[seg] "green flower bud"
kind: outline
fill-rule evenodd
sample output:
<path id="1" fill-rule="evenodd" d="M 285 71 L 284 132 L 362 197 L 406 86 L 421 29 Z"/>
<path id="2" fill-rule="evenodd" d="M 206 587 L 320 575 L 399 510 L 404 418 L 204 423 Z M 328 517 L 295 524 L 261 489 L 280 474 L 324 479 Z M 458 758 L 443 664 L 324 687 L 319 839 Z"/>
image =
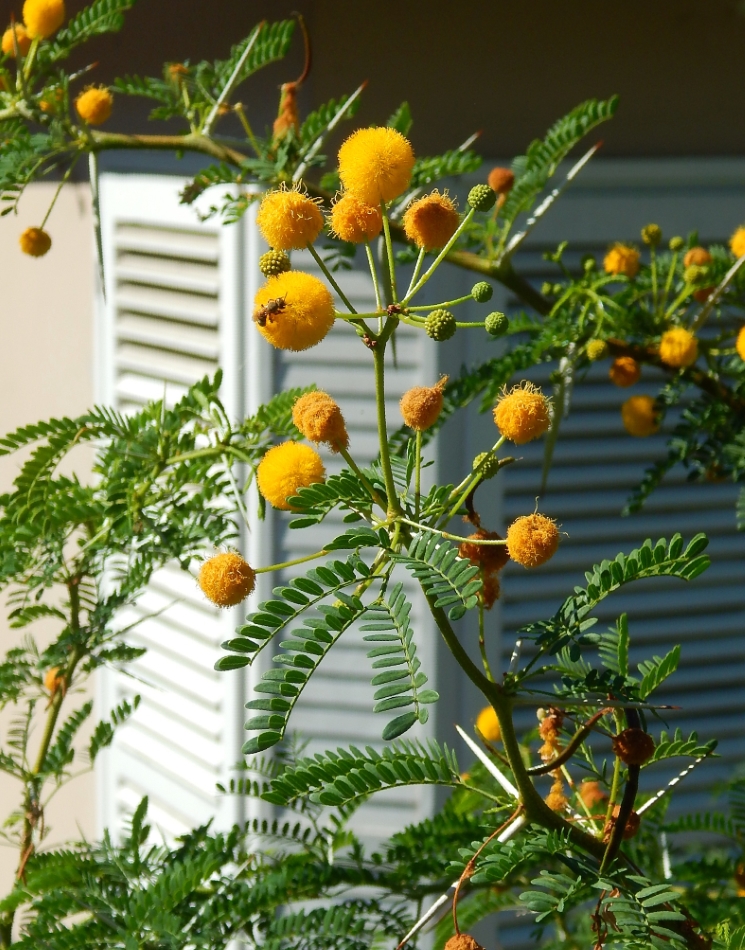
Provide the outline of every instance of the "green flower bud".
<path id="1" fill-rule="evenodd" d="M 491 312 L 486 318 L 485 323 L 485 329 L 491 336 L 498 337 L 504 334 L 507 330 L 509 326 L 509 321 L 507 317 L 503 312 Z"/>
<path id="2" fill-rule="evenodd" d="M 669 247 L 671 251 L 676 252 L 680 251 L 684 246 L 685 242 L 683 238 L 679 236 L 675 236 L 670 239 L 669 243 Z"/>
<path id="3" fill-rule="evenodd" d="M 470 190 L 467 200 L 469 205 L 477 211 L 485 212 L 491 210 L 495 203 L 496 199 L 496 193 L 486 184 L 480 184 L 475 186 Z"/>
<path id="4" fill-rule="evenodd" d="M 437 342 L 441 342 L 450 339 L 455 333 L 457 328 L 455 318 L 450 312 L 443 309 L 439 309 L 431 312 L 426 319 L 425 324 L 425 330 L 428 336 Z"/>
<path id="5" fill-rule="evenodd" d="M 651 223 L 641 229 L 641 236 L 643 241 L 647 246 L 656 247 L 661 242 L 662 236 L 662 231 L 658 224 Z"/>
<path id="6" fill-rule="evenodd" d="M 584 273 L 589 273 L 596 269 L 597 265 L 596 261 L 593 255 L 587 254 L 582 257 L 581 262 Z"/>
<path id="7" fill-rule="evenodd" d="M 604 359 L 608 354 L 608 347 L 606 341 L 599 339 L 590 339 L 586 345 L 586 353 L 589 360 L 594 361 Z"/>
<path id="8" fill-rule="evenodd" d="M 490 452 L 484 452 L 476 456 L 473 461 L 473 470 L 475 470 L 481 465 L 479 472 L 483 480 L 487 480 L 493 477 L 498 473 L 500 467 L 498 458 Z"/>
<path id="9" fill-rule="evenodd" d="M 284 251 L 278 250 L 270 250 L 259 258 L 259 267 L 262 274 L 267 278 L 273 276 L 289 271 L 291 266 L 289 257 Z"/>
<path id="10" fill-rule="evenodd" d="M 482 281 L 475 284 L 472 289 L 471 294 L 476 302 L 482 303 L 490 300 L 493 295 L 493 289 L 491 285 L 484 281 Z"/>

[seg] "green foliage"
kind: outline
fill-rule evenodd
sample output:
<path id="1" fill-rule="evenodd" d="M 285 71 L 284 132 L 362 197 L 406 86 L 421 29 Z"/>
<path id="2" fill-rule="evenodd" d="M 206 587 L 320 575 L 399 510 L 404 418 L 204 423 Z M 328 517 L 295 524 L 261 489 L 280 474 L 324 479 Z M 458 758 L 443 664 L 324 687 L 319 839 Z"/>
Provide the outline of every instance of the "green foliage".
<path id="1" fill-rule="evenodd" d="M 558 165 L 582 138 L 598 125 L 612 118 L 618 105 L 618 96 L 605 100 L 589 100 L 579 105 L 552 126 L 543 140 L 535 140 L 528 148 L 526 154 L 515 159 L 513 163 L 515 182 L 500 212 L 502 220 L 508 225 L 512 224 L 519 213 L 527 211 L 555 172 Z"/>
<path id="2" fill-rule="evenodd" d="M 361 629 L 368 632 L 363 640 L 379 643 L 368 652 L 368 657 L 374 660 L 372 668 L 383 670 L 373 677 L 372 685 L 376 687 L 374 712 L 384 712 L 412 705 L 412 710 L 396 717 L 384 729 L 383 738 L 387 740 L 397 738 L 416 722 L 426 723 L 428 719 L 427 704 L 436 702 L 439 697 L 436 691 L 424 688 L 428 678 L 421 670 L 421 664 L 417 657 L 410 617 L 412 606 L 404 594 L 403 584 L 398 582 L 388 597 L 368 607 L 366 615 L 371 622 L 363 624 Z"/>
<path id="3" fill-rule="evenodd" d="M 406 553 L 395 553 L 391 555 L 393 560 L 407 568 L 420 583 L 435 609 L 449 607 L 448 615 L 451 620 L 457 620 L 476 606 L 478 593 L 482 586 L 478 566 L 458 556 L 458 549 L 438 535 L 427 533 L 415 538 L 411 543 Z"/>
<path id="4" fill-rule="evenodd" d="M 311 801 L 336 807 L 354 802 L 380 789 L 425 784 L 455 786 L 460 783 L 460 771 L 454 755 L 447 747 L 442 747 L 431 739 L 427 744 L 399 740 L 379 753 L 368 745 L 363 752 L 354 747 L 346 750 L 340 748 L 335 752 L 299 760 L 297 764 L 272 781 L 270 790 L 263 795 L 264 799 L 277 805 L 287 805 L 302 795 L 309 795 Z"/>
<path id="5" fill-rule="evenodd" d="M 124 23 L 124 14 L 134 6 L 135 0 L 96 0 L 80 11 L 59 31 L 49 43 L 41 46 L 37 55 L 41 65 L 49 66 L 66 58 L 76 47 L 98 35 L 120 31 Z"/>

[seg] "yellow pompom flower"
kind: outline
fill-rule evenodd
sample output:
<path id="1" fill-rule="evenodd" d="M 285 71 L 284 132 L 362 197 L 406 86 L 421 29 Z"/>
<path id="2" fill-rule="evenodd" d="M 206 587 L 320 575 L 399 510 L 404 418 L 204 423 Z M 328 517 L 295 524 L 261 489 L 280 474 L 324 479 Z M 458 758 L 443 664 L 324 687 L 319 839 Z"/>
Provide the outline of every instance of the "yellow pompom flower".
<path id="1" fill-rule="evenodd" d="M 339 406 L 327 393 L 320 391 L 312 391 L 298 398 L 293 407 L 292 414 L 293 422 L 305 438 L 313 442 L 328 444 L 335 453 L 348 446 L 349 438 L 344 419 Z"/>
<path id="2" fill-rule="evenodd" d="M 536 568 L 551 559 L 558 549 L 559 539 L 559 530 L 554 520 L 537 513 L 517 518 L 508 529 L 506 537 L 508 550 L 511 558 L 526 568 Z"/>
<path id="3" fill-rule="evenodd" d="M 287 500 L 297 494 L 298 489 L 323 481 L 325 476 L 325 469 L 319 454 L 308 446 L 290 441 L 273 447 L 264 455 L 257 469 L 257 481 L 259 490 L 265 499 L 278 509 L 292 510 Z"/>
<path id="4" fill-rule="evenodd" d="M 52 694 L 54 694 L 59 685 L 60 681 L 64 678 L 64 673 L 62 672 L 60 667 L 51 667 L 46 672 L 44 676 L 44 687 Z"/>
<path id="5" fill-rule="evenodd" d="M 430 250 L 444 247 L 456 231 L 460 222 L 460 217 L 453 202 L 448 195 L 436 191 L 431 194 L 423 197 L 412 203 L 405 212 L 403 219 L 403 225 L 406 236 L 418 247 Z"/>
<path id="6" fill-rule="evenodd" d="M 592 361 L 596 361 L 604 359 L 608 354 L 608 347 L 606 342 L 601 339 L 592 339 L 587 342 L 586 351 L 588 359 Z"/>
<path id="7" fill-rule="evenodd" d="M 31 38 L 23 24 L 18 23 L 10 27 L 4 32 L 2 39 L 2 52 L 4 55 L 15 56 L 16 43 L 19 53 L 24 57 L 27 53 L 31 44 Z M 15 34 L 15 45 L 14 42 L 14 32 Z"/>
<path id="8" fill-rule="evenodd" d="M 625 388 L 635 384 L 640 379 L 641 373 L 641 369 L 638 362 L 632 357 L 628 356 L 623 356 L 615 359 L 609 370 L 609 376 L 612 382 L 617 386 L 621 388 Z"/>
<path id="9" fill-rule="evenodd" d="M 289 271 L 269 278 L 267 282 L 256 294 L 253 318 L 263 336 L 274 346 L 279 349 L 299 351 L 312 347 L 321 341 L 332 327 L 335 317 L 333 299 L 327 287 L 315 276 L 299 271 Z"/>
<path id="10" fill-rule="evenodd" d="M 692 366 L 698 357 L 698 342 L 695 336 L 688 329 L 681 327 L 675 327 L 665 332 L 661 338 L 659 350 L 660 358 L 666 365 L 676 368 Z"/>
<path id="11" fill-rule="evenodd" d="M 745 254 L 745 226 L 741 226 L 735 231 L 730 239 L 729 244 L 731 251 L 737 259 Z"/>
<path id="12" fill-rule="evenodd" d="M 446 375 L 434 387 L 413 387 L 402 395 L 399 406 L 402 417 L 406 425 L 417 431 L 425 431 L 435 424 L 442 410 L 443 404 L 443 392 L 448 380 Z"/>
<path id="13" fill-rule="evenodd" d="M 347 193 L 333 204 L 330 216 L 330 226 L 333 233 L 342 240 L 356 244 L 374 240 L 382 231 L 382 216 L 379 209 L 364 203 L 352 193 Z"/>
<path id="14" fill-rule="evenodd" d="M 700 246 L 696 246 L 687 251 L 683 258 L 683 266 L 686 268 L 694 266 L 704 268 L 713 261 L 712 256 L 708 250 Z"/>
<path id="15" fill-rule="evenodd" d="M 66 16 L 64 0 L 25 0 L 23 8 L 23 19 L 29 35 L 32 39 L 37 38 L 45 39 L 51 36 L 62 26 Z"/>
<path id="16" fill-rule="evenodd" d="M 497 404 L 493 412 L 495 422 L 501 434 L 518 446 L 538 438 L 546 432 L 550 425 L 551 418 L 549 401 L 538 388 L 528 381 L 514 387 L 509 393 L 505 393 Z"/>
<path id="17" fill-rule="evenodd" d="M 297 186 L 292 189 L 282 188 L 266 193 L 258 210 L 256 222 L 264 238 L 272 248 L 280 250 L 303 249 L 314 242 L 324 227 L 324 219 L 316 201 L 300 191 Z"/>
<path id="18" fill-rule="evenodd" d="M 647 437 L 656 433 L 660 429 L 659 412 L 652 397 L 645 395 L 631 397 L 622 404 L 621 411 L 623 424 L 629 434 L 638 437 Z"/>
<path id="19" fill-rule="evenodd" d="M 358 129 L 342 143 L 338 156 L 340 178 L 345 190 L 354 194 L 365 204 L 377 206 L 382 202 L 388 202 L 401 195 L 408 187 L 415 161 L 413 149 L 408 140 L 395 129 L 384 127 Z"/>
<path id="20" fill-rule="evenodd" d="M 247 598 L 255 590 L 256 574 L 250 566 L 238 553 L 226 552 L 215 555 L 204 562 L 199 570 L 198 583 L 205 596 L 213 603 L 222 608 L 235 606 Z"/>
<path id="21" fill-rule="evenodd" d="M 475 723 L 476 729 L 483 739 L 491 743 L 499 741 L 501 737 L 501 731 L 498 719 L 493 707 L 487 705 L 479 712 Z"/>
<path id="22" fill-rule="evenodd" d="M 33 257 L 40 257 L 45 255 L 51 247 L 52 241 L 50 235 L 42 229 L 37 227 L 28 227 L 20 236 L 19 241 L 22 252 Z"/>
<path id="23" fill-rule="evenodd" d="M 75 107 L 80 117 L 90 125 L 99 125 L 107 121 L 111 114 L 113 107 L 113 97 L 108 88 L 91 86 L 83 91 L 75 100 Z"/>
<path id="24" fill-rule="evenodd" d="M 614 275 L 622 275 L 631 278 L 636 276 L 639 270 L 640 264 L 640 255 L 638 250 L 630 246 L 620 243 L 616 243 L 609 250 L 604 259 L 604 268 L 606 273 Z"/>
<path id="25" fill-rule="evenodd" d="M 736 341 L 736 350 L 741 359 L 745 362 L 745 325 L 740 328 Z"/>

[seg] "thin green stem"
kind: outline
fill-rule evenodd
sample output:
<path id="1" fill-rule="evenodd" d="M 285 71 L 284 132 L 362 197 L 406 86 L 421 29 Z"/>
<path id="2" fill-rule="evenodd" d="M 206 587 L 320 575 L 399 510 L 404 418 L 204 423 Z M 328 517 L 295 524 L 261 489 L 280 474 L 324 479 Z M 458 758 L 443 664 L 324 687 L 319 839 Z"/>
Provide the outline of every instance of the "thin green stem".
<path id="1" fill-rule="evenodd" d="M 484 607 L 483 603 L 479 603 L 478 610 L 478 629 L 479 627 L 478 638 L 479 648 L 483 667 L 487 677 L 490 681 L 494 682 L 494 678 L 487 655 L 485 641 Z"/>
<path id="2" fill-rule="evenodd" d="M 69 179 L 72 172 L 79 157 L 77 155 L 68 168 L 61 180 L 56 190 L 52 200 L 42 221 L 39 227 L 42 229 L 44 228 L 60 194 L 62 189 Z"/>
<path id="3" fill-rule="evenodd" d="M 256 574 L 268 573 L 314 560 L 324 556 L 328 553 L 325 549 L 321 551 L 295 559 L 282 562 L 265 567 L 255 569 Z"/>
<path id="4" fill-rule="evenodd" d="M 387 506 L 385 502 L 363 473 L 346 448 L 342 446 L 338 446 L 338 450 L 341 455 L 360 480 L 370 495 L 372 500 L 377 504 L 386 512 Z"/>
<path id="5" fill-rule="evenodd" d="M 233 107 L 246 134 L 248 140 L 257 158 L 261 156 L 259 146 L 247 117 L 242 103 L 238 102 Z"/>
<path id="6" fill-rule="evenodd" d="M 421 472 L 422 450 L 422 430 L 417 430 L 415 438 L 415 518 L 418 522 L 420 512 L 421 490 Z"/>
<path id="7" fill-rule="evenodd" d="M 442 262 L 448 254 L 462 232 L 471 220 L 475 212 L 475 208 L 469 208 L 469 210 L 448 242 L 443 248 L 428 269 L 417 282 L 414 287 L 406 296 L 403 302 L 405 304 L 419 292 L 429 280 Z"/>
<path id="8" fill-rule="evenodd" d="M 407 310 L 414 312 L 454 306 L 473 300 L 473 295 L 471 293 L 452 300 L 430 305 L 420 305 L 408 307 Z"/>
<path id="9" fill-rule="evenodd" d="M 444 517 L 442 523 L 447 523 L 457 512 L 470 493 L 477 485 L 481 478 L 481 471 L 491 455 L 495 454 L 506 440 L 506 436 L 501 436 L 470 475 L 465 478 L 453 491 L 450 496 L 449 501 L 456 497 L 456 500 L 452 507 Z M 506 464 L 509 459 L 504 459 L 500 464 Z"/>
<path id="10" fill-rule="evenodd" d="M 402 522 L 418 529 L 436 534 L 446 539 L 461 542 L 465 542 L 485 546 L 504 546 L 507 544 L 506 540 L 473 539 L 460 536 L 448 532 L 439 528 L 433 527 L 399 516 L 398 520 Z"/>
<path id="11" fill-rule="evenodd" d="M 660 311 L 663 311 L 666 305 L 669 294 L 676 271 L 679 252 L 675 251 L 672 255 L 671 262 L 666 281 L 663 294 L 660 303 Z"/>
<path id="12" fill-rule="evenodd" d="M 390 284 L 392 303 L 398 303 L 395 267 L 395 262 L 393 252 L 389 218 L 386 210 L 385 203 L 381 201 L 381 210 L 383 225 L 384 238 Z"/>
<path id="13" fill-rule="evenodd" d="M 376 306 L 379 311 L 383 310 L 382 301 L 376 266 L 375 264 L 373 252 L 369 242 L 365 242 L 365 249 L 370 271 L 374 289 L 376 301 Z"/>
<path id="14" fill-rule="evenodd" d="M 311 254 L 331 285 L 334 289 L 347 308 L 351 313 L 356 315 L 357 311 L 352 305 L 342 290 L 313 245 L 309 243 L 307 247 Z"/>
<path id="15" fill-rule="evenodd" d="M 426 255 L 426 248 L 421 248 L 418 255 L 409 285 L 406 292 L 406 300 L 409 297 L 419 277 Z"/>
<path id="16" fill-rule="evenodd" d="M 398 499 L 391 466 L 388 439 L 385 404 L 385 369 L 384 365 L 385 349 L 385 341 L 382 336 L 373 350 L 375 377 L 376 410 L 381 463 L 384 477 L 388 502 L 388 517 L 400 516 L 402 512 Z"/>
<path id="17" fill-rule="evenodd" d="M 686 284 L 683 289 L 666 311 L 664 315 L 668 320 L 677 309 L 692 292 L 693 288 L 690 284 Z"/>
<path id="18" fill-rule="evenodd" d="M 657 311 L 658 283 L 656 251 L 654 246 L 650 246 L 650 266 L 652 285 L 653 311 L 655 314 Z"/>

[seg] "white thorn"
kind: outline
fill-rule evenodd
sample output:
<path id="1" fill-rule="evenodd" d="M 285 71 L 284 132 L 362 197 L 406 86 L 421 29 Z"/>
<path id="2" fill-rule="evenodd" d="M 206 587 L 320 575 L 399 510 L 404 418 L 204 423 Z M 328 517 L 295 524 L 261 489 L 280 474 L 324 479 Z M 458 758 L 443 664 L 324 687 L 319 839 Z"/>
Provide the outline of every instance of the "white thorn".
<path id="1" fill-rule="evenodd" d="M 472 751 L 503 789 L 514 798 L 519 800 L 519 794 L 517 789 L 469 736 L 465 732 L 459 725 L 455 725 L 456 730 Z"/>
<path id="2" fill-rule="evenodd" d="M 518 639 L 515 644 L 508 671 L 509 674 L 513 674 L 516 672 L 520 657 L 523 643 L 522 639 Z"/>
<path id="3" fill-rule="evenodd" d="M 666 785 L 636 810 L 638 815 L 642 814 L 651 807 L 696 767 L 706 756 L 701 756 L 683 770 Z"/>
<path id="4" fill-rule="evenodd" d="M 396 950 L 400 950 L 417 932 L 423 928 L 426 924 L 450 898 L 458 883 L 458 879 L 452 883 L 446 892 L 440 896 L 416 922 L 410 930 L 399 943 Z M 524 814 L 519 814 L 500 834 L 496 840 L 501 843 L 505 842 L 513 836 L 527 823 L 528 819 Z"/>

